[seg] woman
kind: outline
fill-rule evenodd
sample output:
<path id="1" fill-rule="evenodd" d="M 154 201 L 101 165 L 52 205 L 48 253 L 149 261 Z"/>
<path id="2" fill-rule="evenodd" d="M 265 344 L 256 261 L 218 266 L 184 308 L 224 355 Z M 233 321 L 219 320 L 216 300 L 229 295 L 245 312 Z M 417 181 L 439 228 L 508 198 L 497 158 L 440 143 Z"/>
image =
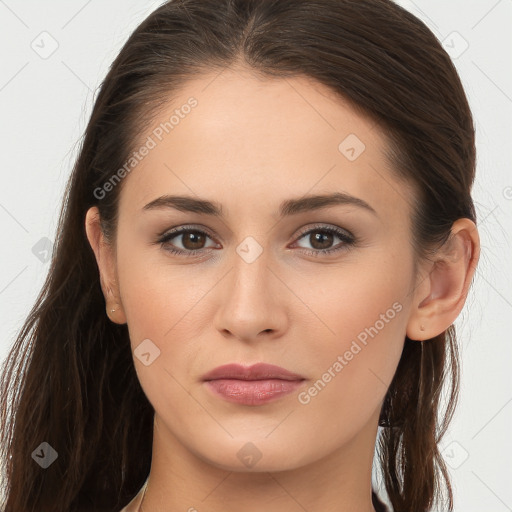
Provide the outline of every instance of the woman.
<path id="1" fill-rule="evenodd" d="M 137 28 L 117 57 L 101 87 L 65 197 L 49 278 L 10 355 L 2 376 L 2 463 L 9 486 L 3 511 L 222 511 L 428 511 L 447 494 L 445 508 L 454 510 L 449 476 L 437 447 L 456 407 L 459 372 L 454 322 L 463 307 L 477 264 L 480 246 L 471 191 L 475 170 L 474 124 L 465 94 L 452 62 L 430 30 L 411 14 L 388 0 L 183 0 L 164 3 Z M 372 466 L 378 461 L 386 491 L 372 488 Z M 440 415 L 439 401 L 444 383 L 449 385 L 448 408 Z"/>

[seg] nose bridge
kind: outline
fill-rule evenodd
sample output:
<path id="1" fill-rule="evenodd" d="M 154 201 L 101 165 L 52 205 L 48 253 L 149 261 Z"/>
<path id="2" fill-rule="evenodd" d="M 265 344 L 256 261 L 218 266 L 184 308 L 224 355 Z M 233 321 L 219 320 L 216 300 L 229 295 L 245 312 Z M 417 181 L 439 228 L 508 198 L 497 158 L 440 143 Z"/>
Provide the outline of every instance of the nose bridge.
<path id="1" fill-rule="evenodd" d="M 224 332 L 229 331 L 238 338 L 251 339 L 263 331 L 274 330 L 281 330 L 280 320 L 284 318 L 276 300 L 275 285 L 279 286 L 279 281 L 273 274 L 271 252 L 265 248 L 253 237 L 246 237 L 235 249 L 232 261 L 230 276 L 226 281 L 217 313 L 216 327 Z"/>
<path id="2" fill-rule="evenodd" d="M 270 266 L 271 264 L 270 251 L 262 245 L 252 236 L 246 236 L 238 245 L 235 249 L 235 254 L 233 260 L 233 275 L 234 282 L 232 291 L 233 295 L 245 300 L 244 298 L 245 294 L 249 294 L 249 298 L 251 302 L 258 302 L 266 297 L 265 291 L 271 286 L 269 282 Z"/>

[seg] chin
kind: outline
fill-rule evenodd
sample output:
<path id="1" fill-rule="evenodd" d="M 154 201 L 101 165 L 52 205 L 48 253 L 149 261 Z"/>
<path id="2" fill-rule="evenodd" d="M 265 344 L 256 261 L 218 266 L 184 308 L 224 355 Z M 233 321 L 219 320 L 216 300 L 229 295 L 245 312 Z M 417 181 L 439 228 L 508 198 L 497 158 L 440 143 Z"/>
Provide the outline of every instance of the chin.
<path id="1" fill-rule="evenodd" d="M 250 436 L 241 436 L 235 439 L 229 438 L 223 442 L 213 441 L 209 443 L 207 450 L 196 452 L 204 461 L 214 466 L 227 471 L 252 473 L 263 472 L 274 472 L 292 470 L 311 462 L 308 458 L 308 454 L 297 450 L 297 443 L 290 439 L 288 444 L 276 436 L 273 440 L 264 437 Z"/>

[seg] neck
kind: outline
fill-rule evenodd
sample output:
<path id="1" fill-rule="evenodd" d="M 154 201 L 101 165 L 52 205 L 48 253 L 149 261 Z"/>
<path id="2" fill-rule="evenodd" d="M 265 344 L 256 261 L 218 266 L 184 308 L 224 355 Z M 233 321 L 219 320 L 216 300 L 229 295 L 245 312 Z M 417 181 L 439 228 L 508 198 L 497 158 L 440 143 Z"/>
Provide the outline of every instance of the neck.
<path id="1" fill-rule="evenodd" d="M 304 466 L 274 471 L 243 471 L 215 466 L 189 451 L 155 416 L 152 462 L 148 485 L 141 512 L 162 512 L 179 511 L 196 512 L 207 509 L 212 512 L 262 512 L 320 510 L 327 512 L 375 512 L 372 503 L 371 475 L 377 429 L 377 418 L 373 418 L 353 439 L 325 457 Z"/>

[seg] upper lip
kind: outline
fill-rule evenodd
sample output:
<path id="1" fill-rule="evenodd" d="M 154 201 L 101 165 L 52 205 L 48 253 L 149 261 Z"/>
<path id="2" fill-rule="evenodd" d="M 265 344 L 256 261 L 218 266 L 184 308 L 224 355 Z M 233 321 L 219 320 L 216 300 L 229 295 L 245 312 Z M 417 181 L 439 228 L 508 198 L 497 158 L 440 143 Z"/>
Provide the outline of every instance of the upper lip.
<path id="1" fill-rule="evenodd" d="M 270 364 L 262 363 L 258 363 L 251 366 L 244 366 L 236 363 L 232 363 L 217 367 L 203 376 L 203 380 L 229 379 L 248 380 L 278 379 L 291 381 L 294 380 L 305 380 L 302 376 L 291 372 L 281 367 Z"/>

